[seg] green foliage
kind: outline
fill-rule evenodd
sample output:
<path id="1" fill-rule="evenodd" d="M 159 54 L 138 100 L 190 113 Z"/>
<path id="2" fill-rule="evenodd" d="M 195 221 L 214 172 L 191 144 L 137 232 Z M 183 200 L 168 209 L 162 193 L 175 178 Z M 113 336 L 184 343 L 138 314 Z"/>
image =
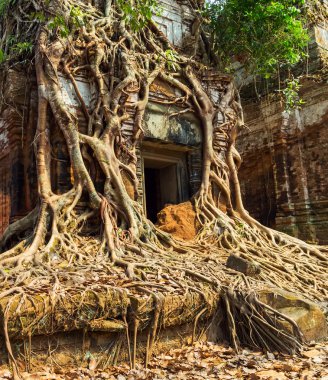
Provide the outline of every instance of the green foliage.
<path id="1" fill-rule="evenodd" d="M 86 14 L 77 6 L 72 6 L 71 10 L 70 11 L 70 16 L 74 27 L 79 28 L 86 24 L 85 23 Z"/>
<path id="2" fill-rule="evenodd" d="M 4 14 L 8 8 L 10 4 L 13 1 L 9 0 L 0 0 L 0 16 Z"/>
<path id="3" fill-rule="evenodd" d="M 238 61 L 245 65 L 249 73 L 261 75 L 268 79 L 276 71 L 279 66 L 296 64 L 301 58 L 305 56 L 304 49 L 309 39 L 308 34 L 303 25 L 302 7 L 305 0 L 214 0 L 206 4 L 205 14 L 209 20 L 210 30 L 214 40 L 214 47 L 219 56 L 222 67 L 231 71 L 233 62 Z"/>
<path id="4" fill-rule="evenodd" d="M 178 68 L 177 61 L 178 58 L 177 53 L 170 49 L 169 49 L 165 51 L 165 55 L 167 62 L 167 66 L 169 70 L 177 71 Z"/>
<path id="5" fill-rule="evenodd" d="M 283 96 L 283 100 L 285 105 L 285 111 L 290 112 L 295 109 L 299 109 L 304 103 L 304 101 L 300 98 L 299 93 L 299 91 L 301 86 L 299 82 L 299 79 L 293 79 L 295 78 L 286 80 L 286 86 L 281 92 Z"/>
<path id="6" fill-rule="evenodd" d="M 20 55 L 23 54 L 27 53 L 31 53 L 33 49 L 33 45 L 31 42 L 25 41 L 27 42 L 19 42 L 12 47 L 12 51 Z"/>
<path id="7" fill-rule="evenodd" d="M 247 235 L 245 229 L 245 223 L 242 222 L 237 220 L 235 223 L 236 227 L 238 232 L 241 237 L 246 237 Z"/>
<path id="8" fill-rule="evenodd" d="M 46 17 L 44 13 L 42 12 L 34 12 L 30 14 L 30 17 L 31 21 L 37 21 L 42 22 L 46 21 Z"/>
<path id="9" fill-rule="evenodd" d="M 69 28 L 63 16 L 59 15 L 58 15 L 51 19 L 52 20 L 48 23 L 48 27 L 50 30 L 54 30 L 56 29 L 59 33 L 59 35 L 63 38 L 68 36 L 70 32 Z"/>
<path id="10" fill-rule="evenodd" d="M 158 0 L 135 0 L 132 5 L 132 0 L 117 0 L 119 6 L 123 12 L 126 20 L 129 25 L 133 31 L 137 31 L 143 28 L 151 19 L 154 14 L 160 14 L 160 8 L 158 4 Z"/>
<path id="11" fill-rule="evenodd" d="M 6 56 L 5 52 L 1 49 L 0 50 L 0 64 L 1 64 L 6 60 Z"/>
<path id="12" fill-rule="evenodd" d="M 65 16 L 58 14 L 54 16 L 41 11 L 31 12 L 28 16 L 28 22 L 35 22 L 47 24 L 49 29 L 58 34 L 63 38 L 66 37 L 77 29 L 82 27 L 85 23 L 86 16 L 78 6 L 72 6 L 68 15 Z M 20 58 L 24 58 L 33 52 L 33 41 L 23 40 L 27 37 L 23 35 L 16 35 L 8 34 L 3 43 L 3 49 L 0 49 L 0 64 L 7 60 Z M 0 0 L 0 9 L 2 12 L 6 12 L 9 5 L 13 5 L 18 0 Z"/>
<path id="13" fill-rule="evenodd" d="M 70 22 L 68 23 L 63 16 L 59 15 L 55 16 L 54 18 L 50 19 L 48 26 L 50 30 L 57 30 L 60 36 L 64 38 L 68 36 L 72 31 L 81 27 L 85 24 L 85 18 L 86 16 L 78 6 L 72 6 L 70 10 Z"/>
<path id="14" fill-rule="evenodd" d="M 10 53 L 6 54 L 1 48 L 0 51 L 0 64 L 4 62 L 8 59 L 13 57 L 24 56 L 25 56 L 32 53 L 33 49 L 33 43 L 28 41 L 18 42 L 17 41 L 16 37 L 12 35 L 9 35 L 6 40 L 6 44 L 7 50 Z"/>
<path id="15" fill-rule="evenodd" d="M 11 34 L 9 34 L 6 39 L 6 45 L 9 49 L 10 48 L 16 44 L 17 42 L 17 37 L 15 35 Z"/>

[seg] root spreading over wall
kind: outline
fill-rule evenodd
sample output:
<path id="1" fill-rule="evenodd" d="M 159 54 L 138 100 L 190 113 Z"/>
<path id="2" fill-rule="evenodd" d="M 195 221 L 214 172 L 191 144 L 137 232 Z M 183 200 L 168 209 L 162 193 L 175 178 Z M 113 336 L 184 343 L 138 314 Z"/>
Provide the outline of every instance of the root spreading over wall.
<path id="1" fill-rule="evenodd" d="M 39 204 L 34 211 L 8 228 L 1 240 L 0 270 L 1 284 L 0 292 L 3 332 L 10 361 L 18 373 L 9 337 L 18 335 L 30 337 L 34 334 L 85 328 L 93 329 L 95 319 L 102 326 L 121 328 L 131 342 L 131 362 L 133 366 L 138 330 L 149 329 L 147 358 L 151 352 L 158 330 L 164 326 L 213 316 L 217 313 L 218 303 L 223 311 L 229 338 L 236 350 L 242 344 L 273 350 L 294 352 L 300 349 L 302 340 L 297 326 L 287 317 L 259 301 L 256 295 L 258 290 L 271 286 L 293 291 L 321 303 L 327 300 L 327 248 L 313 246 L 261 225 L 249 215 L 243 206 L 238 178 L 238 169 L 242 161 L 234 145 L 238 131 L 243 125 L 243 117 L 238 95 L 232 80 L 222 75 L 219 86 L 220 96 L 214 99 L 206 90 L 203 79 L 208 70 L 199 60 L 177 52 L 153 22 L 134 32 L 124 18 L 119 4 L 107 0 L 105 12 L 84 1 L 54 0 L 47 1 L 18 1 L 17 17 L 11 17 L 2 28 L 7 35 L 16 31 L 36 36 L 34 63 L 38 89 L 38 119 L 35 138 L 35 152 L 38 176 Z M 176 95 L 157 101 L 193 112 L 201 123 L 203 136 L 202 186 L 191 201 L 196 214 L 199 230 L 193 241 L 178 240 L 148 221 L 140 204 L 130 194 L 137 193 L 136 152 L 143 135 L 143 120 L 152 84 L 161 81 L 174 89 Z M 73 181 L 72 189 L 63 194 L 55 194 L 51 185 L 49 114 L 53 117 L 65 140 L 69 154 Z M 59 76 L 65 76 L 73 85 L 88 128 L 82 128 L 63 98 Z M 232 253 L 258 264 L 261 270 L 255 277 L 248 277 L 225 266 L 227 258 Z M 66 36 L 47 19 L 25 25 L 24 16 L 42 10 L 47 16 L 60 15 L 72 29 Z M 97 90 L 97 98 L 90 108 L 85 104 L 76 82 L 80 74 L 89 79 Z M 104 178 L 102 191 L 96 190 L 95 181 L 89 169 L 91 162 L 97 162 Z M 97 217 L 101 220 L 97 236 L 83 236 L 82 227 Z M 71 9 L 77 6 L 83 11 L 84 24 L 76 27 Z M 133 135 L 127 137 L 121 132 L 125 122 L 133 123 Z M 26 238 L 16 244 L 11 244 L 15 236 L 25 232 Z M 87 206 L 82 210 L 77 206 L 82 198 L 87 198 Z M 290 323 L 293 333 L 283 329 L 283 323 Z M 173 51 L 174 65 L 166 51 Z M 170 311 L 168 300 L 178 306 Z M 126 177 L 131 185 L 126 189 Z"/>

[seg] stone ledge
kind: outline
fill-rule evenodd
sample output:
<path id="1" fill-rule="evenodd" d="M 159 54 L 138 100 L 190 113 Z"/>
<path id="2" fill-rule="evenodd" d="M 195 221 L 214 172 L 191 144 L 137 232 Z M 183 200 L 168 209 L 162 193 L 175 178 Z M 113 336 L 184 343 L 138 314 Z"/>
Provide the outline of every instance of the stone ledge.
<path id="1" fill-rule="evenodd" d="M 259 296 L 262 302 L 263 302 L 287 316 L 296 322 L 303 335 L 305 342 L 318 341 L 322 341 L 328 337 L 328 328 L 326 319 L 324 313 L 319 306 L 312 302 L 305 299 L 301 296 L 276 288 L 268 289 L 259 292 Z M 289 324 L 283 324 L 287 331 L 291 332 L 291 328 Z"/>

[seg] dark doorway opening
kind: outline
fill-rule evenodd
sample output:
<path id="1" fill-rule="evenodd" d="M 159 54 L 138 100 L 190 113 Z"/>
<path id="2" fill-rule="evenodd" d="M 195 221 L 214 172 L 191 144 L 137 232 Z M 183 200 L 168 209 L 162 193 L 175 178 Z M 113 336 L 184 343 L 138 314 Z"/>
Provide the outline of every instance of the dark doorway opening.
<path id="1" fill-rule="evenodd" d="M 162 168 L 156 168 L 146 167 L 144 172 L 145 178 L 146 206 L 147 216 L 154 224 L 157 220 L 157 214 L 164 208 L 166 204 L 176 204 L 180 202 L 178 187 L 177 170 L 177 164 L 172 164 Z"/>
<path id="2" fill-rule="evenodd" d="M 150 168 L 145 168 L 144 171 L 145 186 L 146 204 L 147 217 L 155 223 L 157 218 L 158 209 L 159 179 L 158 170 Z"/>
<path id="3" fill-rule="evenodd" d="M 165 155 L 146 152 L 143 157 L 144 175 L 144 195 L 145 209 L 147 216 L 152 222 L 156 223 L 157 219 L 157 214 L 168 204 L 177 204 L 185 201 L 189 199 L 189 185 L 186 161 L 186 156 L 185 152 L 181 152 L 173 154 L 172 152 L 165 152 Z"/>

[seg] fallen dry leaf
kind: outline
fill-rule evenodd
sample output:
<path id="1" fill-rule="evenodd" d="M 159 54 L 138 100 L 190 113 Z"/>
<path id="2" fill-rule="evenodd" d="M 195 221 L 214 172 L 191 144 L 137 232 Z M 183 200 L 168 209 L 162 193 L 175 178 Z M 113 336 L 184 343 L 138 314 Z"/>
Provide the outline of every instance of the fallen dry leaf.
<path id="1" fill-rule="evenodd" d="M 266 371 L 262 371 L 256 372 L 257 379 L 270 380 L 287 380 L 287 378 L 284 374 L 283 372 L 278 372 L 274 370 L 264 370 Z"/>
<path id="2" fill-rule="evenodd" d="M 312 349 L 314 350 L 304 351 L 302 354 L 304 357 L 311 358 L 318 356 L 320 356 L 320 351 L 316 350 L 318 349 Z"/>
<path id="3" fill-rule="evenodd" d="M 252 380 L 328 380 L 327 362 L 328 345 L 323 343 L 304 351 L 301 357 L 275 353 L 272 355 L 244 349 L 240 354 L 228 347 L 209 343 L 200 342 L 192 346 L 184 347 L 156 356 L 150 362 L 147 370 L 142 363 L 138 363 L 135 370 L 130 370 L 127 364 L 115 367 L 110 367 L 100 370 L 89 364 L 89 368 L 72 368 L 53 366 L 53 362 L 43 363 L 33 363 L 34 373 L 30 374 L 24 373 L 23 380 L 213 380 L 237 380 L 241 379 Z M 7 367 L 0 365 L 0 380 L 12 380 L 12 376 Z M 100 357 L 92 357 L 97 363 L 101 363 Z"/>

